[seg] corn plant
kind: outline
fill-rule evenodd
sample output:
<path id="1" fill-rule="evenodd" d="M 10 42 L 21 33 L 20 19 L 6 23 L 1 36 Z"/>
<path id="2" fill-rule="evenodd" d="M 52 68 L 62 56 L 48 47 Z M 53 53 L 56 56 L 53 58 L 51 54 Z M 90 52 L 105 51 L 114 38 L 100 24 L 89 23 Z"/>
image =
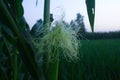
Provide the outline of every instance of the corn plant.
<path id="1" fill-rule="evenodd" d="M 41 64 L 43 63 L 44 68 L 40 67 L 39 69 L 39 64 L 37 60 L 38 60 L 36 56 L 37 54 L 36 45 L 32 42 L 34 42 L 32 37 L 31 36 L 29 27 L 24 18 L 23 15 L 24 12 L 22 4 L 22 0 L 0 0 L 0 73 L 0 80 L 11 80 L 9 79 L 16 80 L 45 80 L 43 79 L 50 80 L 57 80 L 58 78 L 58 70 L 59 61 L 58 54 L 56 54 L 53 56 L 51 56 L 57 59 L 53 62 L 54 63 L 49 62 L 50 55 L 49 53 L 45 54 L 43 54 L 43 62 L 41 62 Z M 49 18 L 50 10 L 50 0 L 45 0 L 44 7 L 44 22 L 43 26 L 46 31 L 50 26 L 50 22 Z M 92 26 L 92 30 L 93 32 L 94 19 L 94 15 L 92 11 L 94 8 L 94 0 L 86 0 L 88 13 L 91 26 Z M 59 36 L 57 31 L 61 31 L 62 32 L 60 33 L 65 35 L 66 33 L 64 34 L 64 30 L 60 27 L 56 27 L 56 29 L 50 32 L 49 36 L 47 31 L 47 34 L 44 36 L 40 38 L 43 38 L 43 42 L 44 41 L 48 39 L 44 37 L 48 36 L 50 40 L 52 36 L 53 38 L 53 35 Z M 52 49 L 56 51 L 53 53 L 58 53 L 59 47 L 55 48 L 56 46 L 56 45 L 53 46 L 49 48 L 54 48 Z M 66 43 L 70 41 L 70 37 L 66 37 L 64 36 L 62 39 L 65 38 L 66 40 Z M 54 38 L 52 39 L 56 39 L 60 40 L 58 38 Z M 42 51 L 41 47 L 40 49 L 40 53 Z M 68 44 L 68 45 L 70 48 L 72 47 Z M 58 24 L 55 26 L 59 26 Z M 63 52 L 65 51 L 63 50 L 62 50 Z M 42 45 L 44 44 L 39 44 Z M 49 43 L 48 45 L 50 46 Z M 55 44 L 57 44 L 56 42 Z M 44 47 L 46 47 L 45 45 Z M 45 63 L 44 61 L 45 59 Z M 43 68 L 43 72 L 42 70 Z M 64 47 L 65 49 L 65 46 Z"/>
<path id="2" fill-rule="evenodd" d="M 51 58 L 50 54 L 53 52 L 49 52 L 51 53 L 46 53 L 48 54 L 44 55 L 45 61 L 46 59 L 48 63 L 43 64 L 45 65 L 44 69 L 45 67 L 45 75 L 47 80 L 57 80 L 58 72 L 59 56 L 58 58 L 59 53 L 58 55 L 57 52 L 55 52 L 56 54 L 52 57 L 57 58 L 57 60 L 51 63 L 52 62 L 48 62 L 50 61 L 49 58 L 50 56 Z M 87 9 L 89 17 L 91 28 L 93 32 L 94 26 L 93 28 L 94 24 L 94 19 L 95 5 L 95 0 L 86 0 Z M 48 28 L 50 25 L 50 19 L 49 21 L 50 17 L 49 15 L 50 13 L 50 0 L 45 0 L 44 9 L 44 26 L 45 24 Z M 48 37 L 48 42 L 47 45 L 50 46 L 50 47 L 47 48 L 52 50 L 51 47 L 50 43 L 52 44 L 53 43 L 49 41 L 51 39 L 49 38 Z M 58 36 L 60 35 L 57 35 L 57 39 L 62 36 L 64 35 L 62 34 L 63 35 Z M 52 38 L 52 41 L 55 41 L 53 39 L 55 38 Z M 50 35 L 46 36 L 49 37 L 52 35 Z M 66 46 L 67 45 L 63 45 L 62 47 Z M 64 43 L 64 42 L 59 43 L 61 44 Z M 51 72 L 51 74 L 47 73 L 50 72 Z M 59 30 L 57 33 L 59 34 Z M 66 34 L 66 36 L 64 38 L 68 36 Z M 67 43 L 69 44 L 69 42 L 66 42 Z M 55 47 L 53 48 L 56 50 Z M 47 42 L 46 40 L 45 44 Z M 59 40 L 58 43 L 60 42 Z M 74 49 L 73 46 L 72 48 Z M 55 34 L 54 36 L 56 36 Z M 53 44 L 55 44 L 54 42 Z M 74 42 L 73 44 L 75 44 Z M 57 48 L 59 48 L 58 46 Z"/>
<path id="3" fill-rule="evenodd" d="M 62 59 L 60 58 L 66 57 L 64 58 L 68 61 L 74 60 L 78 60 L 79 59 L 78 55 L 79 41 L 77 38 L 76 33 L 70 26 L 69 28 L 65 26 L 65 24 L 61 21 L 53 23 L 54 27 L 53 26 L 47 27 L 42 27 L 39 32 L 41 33 L 42 31 L 42 35 L 36 38 L 34 38 L 36 42 L 37 39 L 37 42 L 35 43 L 37 48 L 38 48 L 38 52 L 37 56 L 39 56 L 38 58 L 38 62 L 39 61 L 41 60 L 41 56 L 40 55 L 43 54 L 44 68 L 45 76 L 47 79 L 48 80 L 56 80 L 58 75 L 59 61 Z"/>
<path id="4" fill-rule="evenodd" d="M 1 63 L 0 64 L 1 73 L 2 73 L 0 78 L 2 79 L 0 80 L 7 80 L 9 79 L 18 80 L 19 73 L 18 72 L 18 64 L 21 65 L 19 64 L 21 63 L 17 63 L 22 61 L 22 66 L 26 66 L 24 67 L 28 70 L 29 74 L 31 74 L 34 79 L 38 80 L 39 78 L 38 65 L 37 67 L 36 61 L 34 55 L 35 53 L 32 43 L 28 29 L 27 23 L 24 21 L 23 16 L 24 11 L 23 13 L 22 1 L 20 0 L 0 0 L 0 12 L 3 12 L 1 13 L 0 14 L 0 18 L 1 38 L 2 42 L 1 47 L 1 56 L 6 56 L 1 58 L 4 58 L 9 58 L 7 59 L 5 60 L 3 59 L 3 62 Z M 6 65 L 9 67 L 4 67 L 7 63 L 4 62 L 6 61 L 7 60 L 10 65 Z M 10 72 L 9 70 L 10 75 L 7 73 L 9 68 Z M 17 60 L 20 59 L 20 61 Z"/>

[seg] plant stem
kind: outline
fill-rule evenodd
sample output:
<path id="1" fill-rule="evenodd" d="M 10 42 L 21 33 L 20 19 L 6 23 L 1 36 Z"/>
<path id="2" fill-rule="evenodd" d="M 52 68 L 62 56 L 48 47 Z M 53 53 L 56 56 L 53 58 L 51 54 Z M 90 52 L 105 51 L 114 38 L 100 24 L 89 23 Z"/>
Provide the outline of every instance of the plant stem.
<path id="1" fill-rule="evenodd" d="M 17 67 L 17 51 L 15 51 L 13 58 L 13 80 L 17 80 L 18 75 L 16 74 L 18 73 L 17 70 L 18 72 Z"/>
<path id="2" fill-rule="evenodd" d="M 46 62 L 45 62 L 44 66 L 46 67 L 44 68 L 45 70 L 44 69 L 45 73 L 45 79 L 48 80 L 58 80 L 58 75 L 59 61 L 59 55 L 58 57 L 59 53 L 57 51 L 55 56 L 58 58 L 56 58 L 51 61 L 46 60 L 48 61 Z M 47 56 L 47 58 L 48 58 L 48 57 Z"/>
<path id="3" fill-rule="evenodd" d="M 44 5 L 44 25 L 45 25 L 49 26 L 50 24 L 50 0 L 45 0 Z"/>
<path id="4" fill-rule="evenodd" d="M 53 60 L 53 62 L 49 61 L 48 62 L 48 57 L 46 57 L 50 55 L 48 54 L 47 54 L 42 57 L 46 58 L 44 59 L 47 60 L 47 63 L 44 64 L 45 68 L 44 66 L 45 76 L 46 80 L 57 80 L 58 76 L 58 69 L 59 59 L 58 55 L 60 54 L 56 53 L 57 59 Z M 49 27 L 50 25 L 50 0 L 45 0 L 44 5 L 44 25 L 45 27 Z"/>

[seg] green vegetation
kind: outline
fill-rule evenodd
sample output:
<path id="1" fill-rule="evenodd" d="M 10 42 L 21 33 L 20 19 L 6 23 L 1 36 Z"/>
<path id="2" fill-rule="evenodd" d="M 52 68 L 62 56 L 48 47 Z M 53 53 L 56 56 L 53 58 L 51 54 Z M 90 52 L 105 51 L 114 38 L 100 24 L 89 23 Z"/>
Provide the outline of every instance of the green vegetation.
<path id="1" fill-rule="evenodd" d="M 0 0 L 0 42 L 0 80 L 57 80 L 59 71 L 58 66 L 59 62 L 59 58 L 57 57 L 57 60 L 54 62 L 53 63 L 49 62 L 49 57 L 51 58 L 50 54 L 47 54 L 49 53 L 42 51 L 45 49 L 41 49 L 39 50 L 44 52 L 42 53 L 41 51 L 40 60 L 41 60 L 40 62 L 38 58 L 37 60 L 37 46 L 34 44 L 33 37 L 31 36 L 29 27 L 23 16 L 24 12 L 23 8 L 22 3 L 23 0 Z M 56 48 L 57 44 L 58 43 L 54 42 L 54 39 L 59 42 L 60 41 L 59 45 L 62 50 L 60 48 L 60 51 L 64 51 L 61 53 L 68 51 L 66 55 L 70 57 L 70 59 L 73 58 L 72 52 L 76 54 L 76 44 L 78 47 L 74 34 L 71 32 L 68 34 L 65 29 L 65 33 L 64 30 L 62 32 L 62 28 L 58 27 L 56 27 L 56 29 L 51 32 L 49 36 L 49 34 L 45 35 L 45 37 L 40 37 L 44 39 L 40 41 L 46 44 L 46 41 L 53 39 L 52 47 L 50 44 L 46 45 L 41 43 L 40 45 L 45 45 L 41 47 L 51 46 L 47 48 L 52 48 L 50 53 L 52 53 L 52 49 L 53 51 L 53 53 L 58 53 L 59 47 Z M 50 7 L 50 0 L 43 0 L 45 1 L 44 4 L 44 25 L 45 31 L 49 26 L 50 28 L 50 11 L 49 13 Z M 87 6 L 88 15 L 89 17 L 92 30 L 93 32 L 94 20 L 94 14 L 91 10 L 95 9 L 95 0 L 86 0 Z M 56 55 L 58 54 L 54 54 L 53 59 L 56 58 Z M 65 44 L 60 45 L 61 42 L 64 42 Z M 47 37 L 46 39 L 46 36 L 50 37 L 49 40 Z M 58 37 L 54 37 L 54 35 L 56 36 L 60 36 Z M 62 36 L 62 38 L 60 39 L 58 38 Z M 43 33 L 41 32 L 44 36 L 44 31 Z M 61 34 L 58 33 L 61 32 Z M 61 56 L 62 58 L 64 57 L 62 56 Z M 67 49 L 65 50 L 62 49 Z M 52 39 L 51 36 L 52 35 Z M 51 73 L 52 71 L 52 75 Z"/>
<path id="2" fill-rule="evenodd" d="M 44 68 L 43 67 L 45 74 L 47 80 L 55 80 L 57 79 L 58 73 L 59 59 L 60 61 L 62 56 L 63 57 L 67 60 L 73 60 L 73 61 L 78 59 L 79 47 L 79 42 L 77 38 L 76 37 L 77 34 L 76 33 L 73 29 L 70 28 L 72 27 L 65 27 L 65 26 L 62 21 L 58 21 L 60 22 L 56 22 L 52 25 L 54 25 L 54 28 L 53 26 L 49 27 L 43 27 L 38 31 L 39 33 L 37 34 L 43 33 L 37 37 L 35 35 L 33 36 L 35 41 L 36 46 L 38 50 L 38 52 L 37 56 L 40 56 L 36 58 L 38 59 L 38 62 L 41 58 L 40 54 L 41 55 L 42 53 L 44 60 L 43 58 L 44 62 L 44 66 L 43 64 Z"/>
<path id="3" fill-rule="evenodd" d="M 111 40 L 87 40 L 89 41 L 85 40 L 81 41 L 82 45 L 80 48 L 80 60 L 77 62 L 67 62 L 63 59 L 62 61 L 61 59 L 60 65 L 61 63 L 59 73 L 59 80 L 120 80 L 120 39 L 115 39 Z"/>
<path id="4" fill-rule="evenodd" d="M 24 21 L 23 13 L 24 13 L 22 5 L 22 0 L 0 0 L 0 12 L 3 12 L 1 13 L 0 14 L 0 48 L 0 80 L 8 80 L 12 79 L 13 80 L 24 79 L 26 80 L 32 77 L 33 79 L 38 80 L 39 78 L 39 74 L 38 70 L 39 70 L 37 65 L 36 60 L 34 56 L 35 54 L 34 45 L 33 45 L 31 37 L 29 32 L 29 28 L 25 20 Z"/>
<path id="5" fill-rule="evenodd" d="M 62 26 L 65 26 L 58 23 L 55 28 L 50 29 L 50 5 L 50 0 L 45 0 L 44 7 L 44 16 L 43 25 L 40 26 L 45 30 L 40 30 L 40 36 L 34 36 L 41 40 L 40 41 L 37 46 L 34 42 L 33 36 L 34 32 L 32 33 L 30 30 L 28 25 L 23 16 L 24 12 L 23 8 L 22 3 L 23 0 L 0 0 L 0 80 L 120 80 L 120 41 L 119 39 L 109 40 L 85 40 L 81 41 L 81 43 L 80 47 L 77 46 L 79 46 L 77 42 L 75 33 L 70 30 L 68 30 Z M 94 31 L 94 27 L 95 5 L 95 0 L 86 0 L 86 4 L 89 18 L 92 31 Z M 79 55 L 77 55 L 77 50 L 79 47 Z M 36 30 L 35 33 L 37 28 L 36 28 L 32 31 Z M 70 59 L 72 60 L 68 60 L 68 58 Z M 31 32 L 32 34 L 29 33 Z"/>
<path id="6" fill-rule="evenodd" d="M 120 39 L 120 31 L 115 31 L 113 32 L 93 32 L 95 33 L 87 32 L 83 33 L 85 34 L 78 35 L 80 39 L 84 39 L 84 40 L 88 39 L 91 40 L 104 39 Z M 81 37 L 81 35 L 82 35 L 82 36 Z"/>

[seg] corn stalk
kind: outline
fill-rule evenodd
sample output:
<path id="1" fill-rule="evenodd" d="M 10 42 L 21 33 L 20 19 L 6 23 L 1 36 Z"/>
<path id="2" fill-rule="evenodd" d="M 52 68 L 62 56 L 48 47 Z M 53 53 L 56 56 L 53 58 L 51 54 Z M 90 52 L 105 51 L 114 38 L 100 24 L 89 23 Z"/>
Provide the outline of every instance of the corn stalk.
<path id="1" fill-rule="evenodd" d="M 46 80 L 57 80 L 58 76 L 58 68 L 59 60 L 59 56 L 55 61 L 51 62 L 47 60 L 50 60 L 48 59 L 49 57 L 48 58 L 49 54 L 44 54 L 44 67 L 45 65 L 44 69 L 45 75 Z M 46 27 L 46 28 L 50 27 L 50 0 L 45 0 L 44 5 L 44 27 Z M 58 55 L 59 54 L 55 55 L 58 56 Z"/>

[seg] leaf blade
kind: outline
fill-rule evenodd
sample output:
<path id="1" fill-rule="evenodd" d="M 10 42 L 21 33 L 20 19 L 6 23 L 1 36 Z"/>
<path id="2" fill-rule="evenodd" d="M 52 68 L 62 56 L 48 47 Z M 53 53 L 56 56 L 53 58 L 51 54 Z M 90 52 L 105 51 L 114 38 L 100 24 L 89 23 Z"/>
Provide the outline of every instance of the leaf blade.
<path id="1" fill-rule="evenodd" d="M 86 0 L 86 3 L 88 15 L 90 24 L 92 31 L 93 33 L 94 31 L 94 24 L 95 12 L 95 0 Z"/>

